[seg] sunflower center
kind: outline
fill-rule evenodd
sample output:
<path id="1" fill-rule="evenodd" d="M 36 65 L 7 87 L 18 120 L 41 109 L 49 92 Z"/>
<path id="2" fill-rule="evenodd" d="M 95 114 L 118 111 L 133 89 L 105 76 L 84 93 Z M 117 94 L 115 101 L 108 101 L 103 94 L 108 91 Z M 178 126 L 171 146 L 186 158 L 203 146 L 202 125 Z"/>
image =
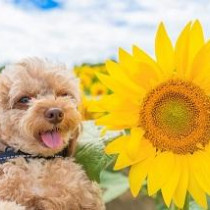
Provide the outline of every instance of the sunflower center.
<path id="1" fill-rule="evenodd" d="M 165 129 L 165 131 L 170 137 L 170 135 L 176 138 L 178 136 L 182 135 L 186 135 L 191 131 L 193 120 L 197 111 L 193 105 L 188 98 L 183 98 L 183 96 L 179 94 L 175 94 L 171 93 L 166 95 L 162 98 L 160 100 L 158 105 L 156 105 L 152 111 L 154 113 L 152 114 L 156 116 L 156 126 L 158 126 L 163 129 Z"/>
<path id="2" fill-rule="evenodd" d="M 208 96 L 205 95 L 204 91 L 192 83 L 181 81 L 183 80 L 170 80 L 164 83 L 163 83 L 151 91 L 145 98 L 141 111 L 141 125 L 145 130 L 145 137 L 151 141 L 156 148 L 162 151 L 168 150 L 180 154 L 192 153 L 200 148 L 205 146 L 208 142 L 210 138 L 210 102 Z"/>

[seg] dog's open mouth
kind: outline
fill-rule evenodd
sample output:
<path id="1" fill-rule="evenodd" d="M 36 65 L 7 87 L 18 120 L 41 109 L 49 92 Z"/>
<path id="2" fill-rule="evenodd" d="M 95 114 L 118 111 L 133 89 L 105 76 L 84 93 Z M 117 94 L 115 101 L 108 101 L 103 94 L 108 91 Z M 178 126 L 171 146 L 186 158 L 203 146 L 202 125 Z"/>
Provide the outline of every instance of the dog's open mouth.
<path id="1" fill-rule="evenodd" d="M 55 129 L 43 132 L 40 132 L 40 138 L 41 140 L 44 144 L 46 146 L 53 149 L 59 148 L 63 143 L 63 141 L 60 133 L 58 128 Z"/>

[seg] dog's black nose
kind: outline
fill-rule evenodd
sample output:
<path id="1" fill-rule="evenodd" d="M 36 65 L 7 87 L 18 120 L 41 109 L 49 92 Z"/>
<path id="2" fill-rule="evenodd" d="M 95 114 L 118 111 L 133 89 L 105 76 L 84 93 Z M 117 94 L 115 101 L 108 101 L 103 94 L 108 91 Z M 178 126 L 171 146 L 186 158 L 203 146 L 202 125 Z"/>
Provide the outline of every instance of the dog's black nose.
<path id="1" fill-rule="evenodd" d="M 52 108 L 48 109 L 45 113 L 45 118 L 51 123 L 55 124 L 59 123 L 63 120 L 64 116 L 64 114 L 62 110 L 63 109 L 57 108 Z"/>

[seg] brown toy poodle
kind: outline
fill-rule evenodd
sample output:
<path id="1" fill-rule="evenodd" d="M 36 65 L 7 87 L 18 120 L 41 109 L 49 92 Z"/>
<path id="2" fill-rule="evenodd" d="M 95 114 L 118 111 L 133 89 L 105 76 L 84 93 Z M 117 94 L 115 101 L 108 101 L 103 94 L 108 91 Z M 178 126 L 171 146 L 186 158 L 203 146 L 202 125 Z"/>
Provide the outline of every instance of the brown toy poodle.
<path id="1" fill-rule="evenodd" d="M 105 208 L 101 199 L 100 190 L 96 183 L 90 181 L 80 166 L 76 164 L 71 156 L 73 154 L 80 131 L 81 118 L 77 108 L 79 101 L 79 94 L 77 81 L 65 66 L 52 64 L 47 61 L 36 58 L 29 58 L 15 64 L 6 66 L 0 75 L 0 181 L 0 210 L 103 210 Z"/>

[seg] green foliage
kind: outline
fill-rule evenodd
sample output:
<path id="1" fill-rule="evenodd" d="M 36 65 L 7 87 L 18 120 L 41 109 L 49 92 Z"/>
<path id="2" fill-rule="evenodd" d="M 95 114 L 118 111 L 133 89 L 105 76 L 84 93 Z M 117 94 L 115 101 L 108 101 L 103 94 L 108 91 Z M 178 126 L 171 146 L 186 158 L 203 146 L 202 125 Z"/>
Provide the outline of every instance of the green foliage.
<path id="1" fill-rule="evenodd" d="M 101 175 L 101 183 L 100 185 L 104 193 L 103 194 L 103 198 L 106 203 L 111 201 L 127 191 L 129 187 L 128 182 L 128 180 L 126 176 L 119 172 L 115 172 L 103 171 Z"/>
<path id="2" fill-rule="evenodd" d="M 95 181 L 100 182 L 100 175 L 103 170 L 113 162 L 114 158 L 113 156 L 109 156 L 104 153 L 104 148 L 103 144 L 100 143 L 96 144 L 98 143 L 91 144 L 93 143 L 88 143 L 86 144 L 78 147 L 78 149 L 76 155 L 76 161 L 82 165 L 87 174 L 90 179 Z"/>
<path id="3" fill-rule="evenodd" d="M 101 134 L 102 128 L 94 125 L 93 121 L 87 121 L 83 123 L 83 133 L 79 142 L 79 145 L 77 149 L 75 157 L 77 162 L 82 165 L 87 174 L 90 179 L 95 181 L 100 182 L 100 176 L 101 172 L 105 169 L 115 160 L 115 156 L 109 156 L 105 154 L 104 149 L 106 142 L 122 134 L 119 132 L 107 132 L 106 135 L 101 136 Z"/>
<path id="4" fill-rule="evenodd" d="M 102 127 L 96 126 L 93 121 L 87 121 L 83 123 L 83 133 L 79 142 L 75 157 L 77 162 L 82 165 L 88 176 L 91 180 L 99 182 L 103 192 L 103 198 L 105 202 L 109 202 L 124 193 L 129 188 L 128 184 L 127 177 L 120 172 L 113 172 L 106 170 L 115 160 L 115 156 L 109 156 L 105 154 L 104 149 L 106 143 L 111 140 L 122 134 L 122 132 L 108 132 L 101 137 Z"/>
<path id="5" fill-rule="evenodd" d="M 205 210 L 203 209 L 197 205 L 195 201 L 191 201 L 189 205 L 189 209 L 192 210 Z"/>
<path id="6" fill-rule="evenodd" d="M 0 66 L 0 74 L 1 72 L 5 67 L 6 66 Z"/>
<path id="7" fill-rule="evenodd" d="M 203 208 L 198 205 L 195 201 L 191 199 L 189 203 L 189 210 L 205 210 Z M 209 207 L 210 205 L 210 196 L 207 196 L 207 201 Z"/>

